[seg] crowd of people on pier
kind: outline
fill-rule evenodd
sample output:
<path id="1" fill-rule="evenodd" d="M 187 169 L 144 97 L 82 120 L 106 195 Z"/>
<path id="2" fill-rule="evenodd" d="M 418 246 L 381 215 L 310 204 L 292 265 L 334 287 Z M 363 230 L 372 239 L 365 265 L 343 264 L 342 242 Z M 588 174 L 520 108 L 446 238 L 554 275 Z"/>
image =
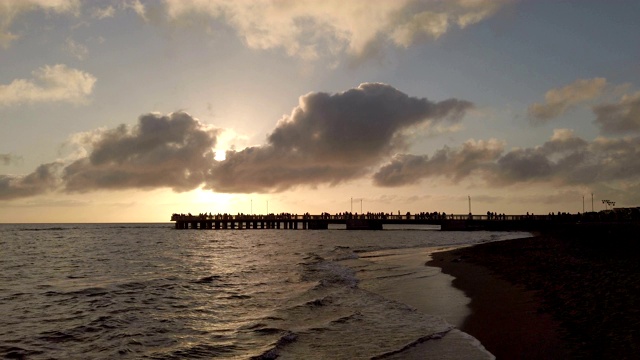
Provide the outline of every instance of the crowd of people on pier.
<path id="1" fill-rule="evenodd" d="M 329 213 L 323 213 L 323 218 L 330 219 L 363 219 L 378 220 L 401 219 L 430 220 L 440 220 L 447 219 L 447 214 L 443 212 L 442 213 L 436 212 L 422 212 L 411 214 L 409 211 L 402 215 L 399 210 L 397 214 L 391 212 L 387 213 L 381 212 L 374 213 L 370 212 L 358 214 L 359 213 L 344 212 L 335 214 L 332 218 Z"/>
<path id="2" fill-rule="evenodd" d="M 487 211 L 486 216 L 467 214 L 469 215 L 454 215 L 437 212 L 419 212 L 413 214 L 409 212 L 402 214 L 398 211 L 397 213 L 371 212 L 361 213 L 343 212 L 332 214 L 324 212 L 319 215 L 312 215 L 308 212 L 301 215 L 283 212 L 278 214 L 272 213 L 265 215 L 248 214 L 240 213 L 234 215 L 226 213 L 200 213 L 196 215 L 180 213 L 172 214 L 171 220 L 247 220 L 346 220 L 355 219 L 378 220 L 448 220 L 452 219 L 487 220 L 536 220 L 559 221 L 640 221 L 640 208 L 622 208 L 596 212 L 589 212 L 573 214 L 565 212 L 551 213 L 547 215 L 537 215 L 528 212 L 524 215 L 509 215 Z"/>
<path id="3" fill-rule="evenodd" d="M 289 213 L 272 213 L 265 215 L 248 214 L 240 213 L 234 215 L 226 213 L 220 213 L 216 214 L 210 213 L 200 213 L 196 215 L 189 213 L 176 213 L 172 214 L 172 220 L 186 219 L 193 220 L 273 220 L 277 219 L 286 220 L 306 220 L 310 219 L 323 220 L 342 220 L 357 219 L 380 220 L 387 220 L 391 219 L 396 220 L 410 219 L 421 220 L 442 220 L 447 219 L 447 214 L 443 212 L 423 212 L 412 214 L 409 211 L 402 215 L 398 210 L 398 214 L 381 212 L 375 213 L 370 212 L 364 213 L 360 213 L 344 212 L 332 214 L 324 212 L 319 215 L 312 215 L 308 212 L 301 215 Z"/>
<path id="4" fill-rule="evenodd" d="M 265 215 L 259 215 L 239 213 L 235 215 L 226 213 L 222 213 L 214 214 L 210 212 L 208 213 L 200 213 L 196 215 L 192 215 L 191 213 L 183 214 L 185 213 L 176 213 L 172 214 L 172 219 L 214 220 L 263 220 L 286 219 L 297 219 L 299 218 L 297 214 L 286 213 L 282 213 L 276 214 L 272 213 Z"/>

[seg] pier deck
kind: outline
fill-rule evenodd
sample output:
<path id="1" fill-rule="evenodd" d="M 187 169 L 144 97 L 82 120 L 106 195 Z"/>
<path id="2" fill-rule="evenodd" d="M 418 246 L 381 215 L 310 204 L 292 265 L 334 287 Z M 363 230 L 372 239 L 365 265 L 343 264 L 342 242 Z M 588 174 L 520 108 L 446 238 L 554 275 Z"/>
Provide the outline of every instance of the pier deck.
<path id="1" fill-rule="evenodd" d="M 330 224 L 339 224 L 346 225 L 346 230 L 382 230 L 384 225 L 390 224 L 399 225 L 438 225 L 443 230 L 531 231 L 560 228 L 577 224 L 592 224 L 597 223 L 601 225 L 610 221 L 590 214 L 536 215 L 456 215 L 450 214 L 446 215 L 420 214 L 392 215 L 364 214 L 312 215 L 276 214 L 264 215 L 205 215 L 194 215 L 174 214 L 170 220 L 175 222 L 175 229 L 227 230 L 236 229 L 260 229 L 315 230 L 328 229 Z"/>

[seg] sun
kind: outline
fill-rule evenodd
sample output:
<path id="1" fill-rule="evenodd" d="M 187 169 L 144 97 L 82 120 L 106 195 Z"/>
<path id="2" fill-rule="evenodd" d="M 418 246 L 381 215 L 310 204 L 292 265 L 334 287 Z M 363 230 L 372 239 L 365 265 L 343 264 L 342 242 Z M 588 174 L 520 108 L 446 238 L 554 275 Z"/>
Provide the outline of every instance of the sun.
<path id="1" fill-rule="evenodd" d="M 214 159 L 217 161 L 222 161 L 226 160 L 226 151 L 224 150 L 215 150 L 215 154 Z"/>

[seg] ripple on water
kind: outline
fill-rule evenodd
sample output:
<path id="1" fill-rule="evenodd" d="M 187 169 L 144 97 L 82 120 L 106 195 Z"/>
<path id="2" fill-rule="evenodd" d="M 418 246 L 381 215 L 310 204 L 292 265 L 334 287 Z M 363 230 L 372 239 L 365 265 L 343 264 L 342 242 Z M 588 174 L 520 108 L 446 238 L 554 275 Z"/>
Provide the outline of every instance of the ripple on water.
<path id="1" fill-rule="evenodd" d="M 382 354 L 447 327 L 437 320 L 360 289 L 354 270 L 338 265 L 337 260 L 357 258 L 358 253 L 391 247 L 448 246 L 469 242 L 468 236 L 415 231 L 354 233 L 345 231 L 175 231 L 166 224 L 105 224 L 0 225 L 0 244 L 3 254 L 0 264 L 0 314 L 0 356 L 8 358 L 150 358 L 154 359 L 219 358 L 355 358 Z M 379 343 L 380 349 L 363 349 L 357 344 Z M 477 240 L 496 240 L 487 234 Z"/>

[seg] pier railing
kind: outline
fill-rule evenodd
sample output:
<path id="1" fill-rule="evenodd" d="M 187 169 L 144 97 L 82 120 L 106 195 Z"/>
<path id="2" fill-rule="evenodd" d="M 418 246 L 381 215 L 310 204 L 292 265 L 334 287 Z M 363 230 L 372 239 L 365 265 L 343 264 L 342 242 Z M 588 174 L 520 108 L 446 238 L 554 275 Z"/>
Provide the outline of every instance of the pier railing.
<path id="1" fill-rule="evenodd" d="M 351 214 L 347 215 L 339 214 L 315 215 L 285 214 L 255 215 L 239 214 L 235 215 L 227 214 L 202 214 L 196 215 L 186 214 L 173 214 L 170 221 L 198 221 L 202 220 L 209 221 L 251 221 L 272 220 L 289 221 L 296 220 L 300 221 L 309 220 L 321 220 L 341 222 L 352 219 L 381 220 L 397 220 L 401 221 L 424 220 L 432 220 L 436 221 L 447 220 L 455 220 L 500 221 L 520 221 L 524 220 L 541 221 L 546 221 L 562 219 L 573 219 L 577 220 L 586 219 L 586 217 L 579 215 L 482 215 L 456 214 L 422 215 L 420 214 L 386 215 L 368 214 Z"/>
<path id="2" fill-rule="evenodd" d="M 291 214 L 287 213 L 262 215 L 250 214 L 173 214 L 170 221 L 175 221 L 175 229 L 323 229 L 327 229 L 329 224 L 346 224 L 347 229 L 382 229 L 383 224 L 426 225 L 440 225 L 442 230 L 534 230 L 560 226 L 564 224 L 636 221 L 639 219 L 620 218 L 619 215 L 609 213 L 563 214 L 535 215 L 530 214 L 520 215 L 511 215 L 490 213 L 485 215 L 434 213 L 398 214 L 371 213 L 361 214 L 344 213 L 334 214 L 325 213 L 313 215 L 308 213 L 304 214 Z"/>

